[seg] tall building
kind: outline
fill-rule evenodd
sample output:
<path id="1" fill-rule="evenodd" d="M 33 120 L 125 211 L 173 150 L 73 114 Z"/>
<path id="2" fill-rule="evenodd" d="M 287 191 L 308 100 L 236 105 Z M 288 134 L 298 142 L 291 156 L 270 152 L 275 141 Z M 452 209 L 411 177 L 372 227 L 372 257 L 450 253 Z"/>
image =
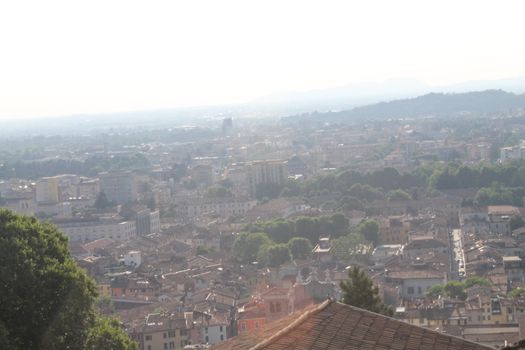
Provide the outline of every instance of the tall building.
<path id="1" fill-rule="evenodd" d="M 135 175 L 128 171 L 129 172 L 102 173 L 99 175 L 100 179 L 100 190 L 104 192 L 108 200 L 112 201 L 118 204 L 124 204 L 136 201 L 137 199 L 137 193 Z"/>
<path id="2" fill-rule="evenodd" d="M 229 118 L 224 118 L 222 122 L 222 134 L 225 136 L 231 135 L 231 134 L 233 130 L 233 121 L 231 117 L 227 117 Z"/>
<path id="3" fill-rule="evenodd" d="M 57 177 L 46 177 L 39 179 L 36 183 L 36 199 L 37 203 L 57 203 L 59 200 L 58 182 L 59 182 Z"/>
<path id="4" fill-rule="evenodd" d="M 288 176 L 287 161 L 277 160 L 265 160 L 263 161 L 254 161 L 249 164 L 248 180 L 250 189 L 250 193 L 253 198 L 256 194 L 258 186 L 262 184 L 269 184 L 284 185 Z"/>

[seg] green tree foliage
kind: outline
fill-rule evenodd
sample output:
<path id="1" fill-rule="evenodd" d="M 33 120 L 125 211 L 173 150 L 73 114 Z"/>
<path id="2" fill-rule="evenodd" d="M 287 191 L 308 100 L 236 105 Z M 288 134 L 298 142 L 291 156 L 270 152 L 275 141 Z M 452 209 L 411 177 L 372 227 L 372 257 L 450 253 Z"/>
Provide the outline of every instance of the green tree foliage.
<path id="1" fill-rule="evenodd" d="M 337 213 L 329 217 L 330 225 L 328 229 L 329 233 L 335 236 L 340 236 L 348 232 L 349 227 L 350 223 L 347 217 L 340 213 Z"/>
<path id="2" fill-rule="evenodd" d="M 106 192 L 101 191 L 97 196 L 94 205 L 94 207 L 99 210 L 103 210 L 110 207 L 114 206 L 116 204 L 113 202 L 109 201 L 105 193 Z"/>
<path id="3" fill-rule="evenodd" d="M 510 229 L 513 230 L 520 228 L 525 226 L 525 222 L 521 216 L 517 215 L 516 215 L 512 217 L 509 224 L 510 224 Z"/>
<path id="4" fill-rule="evenodd" d="M 18 215 L 6 210 L 0 210 L 0 338 L 9 338 L 9 346 L 2 344 L 2 349 L 83 349 L 86 340 L 95 321 L 94 303 L 97 292 L 94 282 L 75 264 L 68 251 L 66 238 L 52 225 L 39 222 L 35 219 Z"/>
<path id="5" fill-rule="evenodd" d="M 97 318 L 95 325 L 91 328 L 87 338 L 85 350 L 138 350 L 138 345 L 129 338 L 123 331 L 118 320 L 113 319 Z"/>
<path id="6" fill-rule="evenodd" d="M 341 209 L 346 211 L 353 210 L 363 210 L 365 209 L 365 205 L 361 200 L 354 196 L 344 196 L 339 202 L 337 206 Z"/>
<path id="7" fill-rule="evenodd" d="M 112 314 L 115 310 L 115 306 L 112 300 L 109 296 L 99 296 L 96 301 L 96 307 L 100 313 L 105 315 Z"/>
<path id="8" fill-rule="evenodd" d="M 210 252 L 209 249 L 204 246 L 200 245 L 196 247 L 196 251 L 195 254 L 198 255 L 204 255 L 209 253 Z"/>
<path id="9" fill-rule="evenodd" d="M 516 299 L 520 297 L 525 291 L 525 289 L 519 287 L 517 288 L 516 288 L 507 293 L 507 297 L 512 299 Z M 0 338 L 1 340 L 1 335 Z"/>
<path id="10" fill-rule="evenodd" d="M 282 219 L 270 221 L 260 222 L 246 226 L 245 230 L 251 232 L 266 232 L 271 239 L 278 243 L 287 243 L 291 237 L 301 237 L 306 238 L 312 242 L 317 242 L 320 236 L 325 236 L 338 237 L 346 234 L 349 230 L 349 220 L 342 214 L 338 213 L 330 216 L 310 217 L 298 217 L 295 221 Z"/>
<path id="11" fill-rule="evenodd" d="M 483 206 L 490 205 L 507 205 L 513 204 L 513 193 L 511 189 L 506 187 L 496 185 L 489 187 L 484 187 L 478 190 L 474 198 L 475 205 Z"/>
<path id="12" fill-rule="evenodd" d="M 275 221 L 270 221 L 264 224 L 260 231 L 266 232 L 272 240 L 278 243 L 284 243 L 288 242 L 291 237 L 293 236 L 294 232 L 294 223 L 289 221 L 283 220 L 277 220 Z"/>
<path id="13" fill-rule="evenodd" d="M 464 283 L 465 283 L 465 288 L 469 288 L 475 285 L 482 286 L 491 286 L 491 281 L 482 277 L 477 276 L 473 276 L 468 278 L 467 278 Z"/>
<path id="14" fill-rule="evenodd" d="M 385 315 L 392 316 L 393 312 L 392 308 L 383 303 L 379 295 L 379 290 L 377 286 L 374 286 L 372 280 L 367 276 L 365 272 L 355 265 L 348 272 L 348 280 L 340 282 L 340 286 L 344 294 L 342 302 L 356 307 L 365 309 L 373 312 L 380 313 Z"/>
<path id="15" fill-rule="evenodd" d="M 359 183 L 355 183 L 348 191 L 348 195 L 358 198 L 363 201 L 370 202 L 374 200 L 383 199 L 384 197 L 382 190 L 373 187 L 369 185 L 363 185 Z"/>
<path id="16" fill-rule="evenodd" d="M 365 239 L 371 242 L 375 245 L 377 245 L 379 236 L 379 224 L 376 220 L 370 219 L 368 219 L 363 221 L 359 224 L 357 228 L 357 232 L 362 235 Z"/>
<path id="17" fill-rule="evenodd" d="M 404 201 L 411 200 L 411 196 L 405 191 L 401 189 L 397 189 L 388 192 L 387 197 L 389 201 Z"/>
<path id="18" fill-rule="evenodd" d="M 425 294 L 426 294 L 426 296 L 432 299 L 436 299 L 440 296 L 444 296 L 446 295 L 445 290 L 443 285 L 435 285 L 427 290 Z"/>
<path id="19" fill-rule="evenodd" d="M 349 261 L 361 258 L 363 254 L 363 249 L 366 245 L 366 241 L 361 234 L 357 233 L 351 233 L 344 236 L 339 237 L 331 240 L 331 247 L 330 254 L 337 260 L 345 261 Z"/>
<path id="20" fill-rule="evenodd" d="M 233 252 L 236 257 L 243 263 L 250 263 L 256 261 L 259 250 L 261 247 L 272 244 L 272 242 L 266 233 L 257 232 L 253 233 L 241 232 L 235 240 L 233 246 Z"/>
<path id="21" fill-rule="evenodd" d="M 452 298 L 456 298 L 461 300 L 465 300 L 467 297 L 467 295 L 465 291 L 465 284 L 461 282 L 457 281 L 450 281 L 444 286 L 444 290 L 448 296 Z"/>
<path id="22" fill-rule="evenodd" d="M 464 301 L 467 297 L 466 289 L 476 285 L 481 286 L 490 286 L 491 282 L 484 278 L 477 276 L 467 278 L 464 282 L 456 281 L 450 281 L 444 285 L 437 285 L 430 288 L 426 293 L 427 296 L 434 299 L 440 295 L 445 296 L 452 298 L 457 298 Z"/>
<path id="23" fill-rule="evenodd" d="M 257 259 L 260 264 L 266 266 L 273 267 L 277 267 L 281 265 L 286 262 L 290 261 L 290 253 L 287 244 L 274 244 L 272 245 L 265 245 L 260 248 L 257 255 Z"/>
<path id="24" fill-rule="evenodd" d="M 303 259 L 308 258 L 311 254 L 312 248 L 312 244 L 308 239 L 300 237 L 293 237 L 288 243 L 288 247 L 293 258 L 294 259 Z"/>
<path id="25" fill-rule="evenodd" d="M 299 217 L 295 222 L 295 232 L 297 236 L 303 237 L 308 239 L 313 242 L 317 242 L 321 233 L 319 229 L 318 222 L 315 218 L 307 217 Z"/>
<path id="26" fill-rule="evenodd" d="M 73 159 L 55 159 L 45 160 L 37 159 L 29 161 L 17 160 L 10 161 L 0 164 L 0 178 L 11 178 L 15 173 L 17 177 L 27 179 L 35 179 L 40 177 L 53 176 L 61 174 L 74 174 L 86 176 L 96 176 L 99 172 L 106 171 L 133 170 L 140 169 L 144 169 L 150 166 L 149 160 L 142 154 L 138 153 L 133 155 L 96 155 L 88 158 L 82 161 Z"/>

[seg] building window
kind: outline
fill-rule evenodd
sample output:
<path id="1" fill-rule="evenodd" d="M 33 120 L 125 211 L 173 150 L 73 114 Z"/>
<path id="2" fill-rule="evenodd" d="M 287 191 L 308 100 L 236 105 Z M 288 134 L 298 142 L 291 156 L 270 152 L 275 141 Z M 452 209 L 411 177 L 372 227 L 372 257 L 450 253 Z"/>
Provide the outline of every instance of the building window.
<path id="1" fill-rule="evenodd" d="M 145 338 L 146 341 L 151 341 L 152 339 L 152 335 L 146 335 Z"/>
<path id="2" fill-rule="evenodd" d="M 205 343 L 208 343 L 209 342 L 209 338 L 207 335 L 205 338 Z"/>
<path id="3" fill-rule="evenodd" d="M 224 335 L 222 333 L 220 336 L 221 341 L 225 340 L 224 339 Z"/>
<path id="4" fill-rule="evenodd" d="M 168 343 L 164 343 L 164 349 L 168 349 Z"/>
<path id="5" fill-rule="evenodd" d="M 223 326 L 220 326 L 220 332 L 223 332 Z"/>
<path id="6" fill-rule="evenodd" d="M 175 344 L 172 340 L 169 344 L 169 349 L 175 349 Z"/>
<path id="7" fill-rule="evenodd" d="M 167 338 L 167 333 L 163 333 L 163 337 L 164 339 Z"/>
<path id="8" fill-rule="evenodd" d="M 205 332 L 207 335 L 208 331 L 208 327 L 205 327 Z"/>
<path id="9" fill-rule="evenodd" d="M 168 334 L 169 337 L 172 338 L 176 336 L 176 332 L 174 331 L 169 331 Z"/>
<path id="10" fill-rule="evenodd" d="M 151 350 L 151 345 L 148 345 L 147 348 L 147 350 Z"/>
<path id="11" fill-rule="evenodd" d="M 180 329 L 180 336 L 186 336 L 187 334 L 187 330 L 185 329 Z"/>
<path id="12" fill-rule="evenodd" d="M 407 294 L 412 294 L 410 295 L 414 294 L 414 287 L 407 287 Z"/>

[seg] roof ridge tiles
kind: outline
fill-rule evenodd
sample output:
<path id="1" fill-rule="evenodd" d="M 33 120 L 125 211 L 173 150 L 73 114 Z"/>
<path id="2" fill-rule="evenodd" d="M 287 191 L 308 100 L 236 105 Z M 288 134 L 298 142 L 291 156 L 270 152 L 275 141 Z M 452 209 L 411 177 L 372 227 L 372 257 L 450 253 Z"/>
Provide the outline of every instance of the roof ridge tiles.
<path id="1" fill-rule="evenodd" d="M 287 334 L 310 317 L 312 315 L 320 311 L 321 311 L 334 302 L 333 300 L 329 298 L 325 301 L 314 308 L 304 313 L 294 321 L 290 324 L 284 328 L 273 335 L 267 338 L 262 340 L 262 341 L 248 350 L 258 350 L 262 349 L 273 341 Z"/>

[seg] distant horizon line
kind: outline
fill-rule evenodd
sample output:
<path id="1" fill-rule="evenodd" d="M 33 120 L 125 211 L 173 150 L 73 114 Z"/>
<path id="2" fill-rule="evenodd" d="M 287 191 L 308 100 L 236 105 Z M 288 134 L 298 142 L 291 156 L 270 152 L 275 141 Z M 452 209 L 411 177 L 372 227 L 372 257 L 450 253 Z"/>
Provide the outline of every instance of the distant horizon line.
<path id="1" fill-rule="evenodd" d="M 151 113 L 194 111 L 225 108 L 260 107 L 258 108 L 283 106 L 287 102 L 260 102 L 266 99 L 278 96 L 289 95 L 302 95 L 325 92 L 332 90 L 342 90 L 352 88 L 356 88 L 361 85 L 386 85 L 390 82 L 410 82 L 420 84 L 419 89 L 432 89 L 428 91 L 399 91 L 405 97 L 391 96 L 387 97 L 388 92 L 379 92 L 375 94 L 367 94 L 359 96 L 331 97 L 337 99 L 369 99 L 374 101 L 359 103 L 346 109 L 361 107 L 383 102 L 389 102 L 401 99 L 415 98 L 433 93 L 452 94 L 457 94 L 495 90 L 517 95 L 525 93 L 525 75 L 516 77 L 485 80 L 471 80 L 445 85 L 433 85 L 414 78 L 393 78 L 382 80 L 363 81 L 330 87 L 301 90 L 293 90 L 281 91 L 256 97 L 244 102 L 191 105 L 185 105 L 169 107 L 160 107 L 129 109 L 123 109 L 112 111 L 88 112 L 81 112 L 57 114 L 25 116 L 14 117 L 10 116 L 0 117 L 1 122 L 22 122 L 65 119 L 70 118 L 93 117 L 116 115 Z M 504 82 L 509 83 L 513 81 L 518 82 L 522 80 L 522 92 L 517 92 L 507 87 L 481 87 L 465 90 L 460 88 L 462 85 L 500 83 Z M 317 103 L 321 103 L 330 99 L 330 97 L 319 97 Z M 455 86 L 457 90 L 451 91 Z M 287 98 L 292 102 L 293 98 Z"/>

